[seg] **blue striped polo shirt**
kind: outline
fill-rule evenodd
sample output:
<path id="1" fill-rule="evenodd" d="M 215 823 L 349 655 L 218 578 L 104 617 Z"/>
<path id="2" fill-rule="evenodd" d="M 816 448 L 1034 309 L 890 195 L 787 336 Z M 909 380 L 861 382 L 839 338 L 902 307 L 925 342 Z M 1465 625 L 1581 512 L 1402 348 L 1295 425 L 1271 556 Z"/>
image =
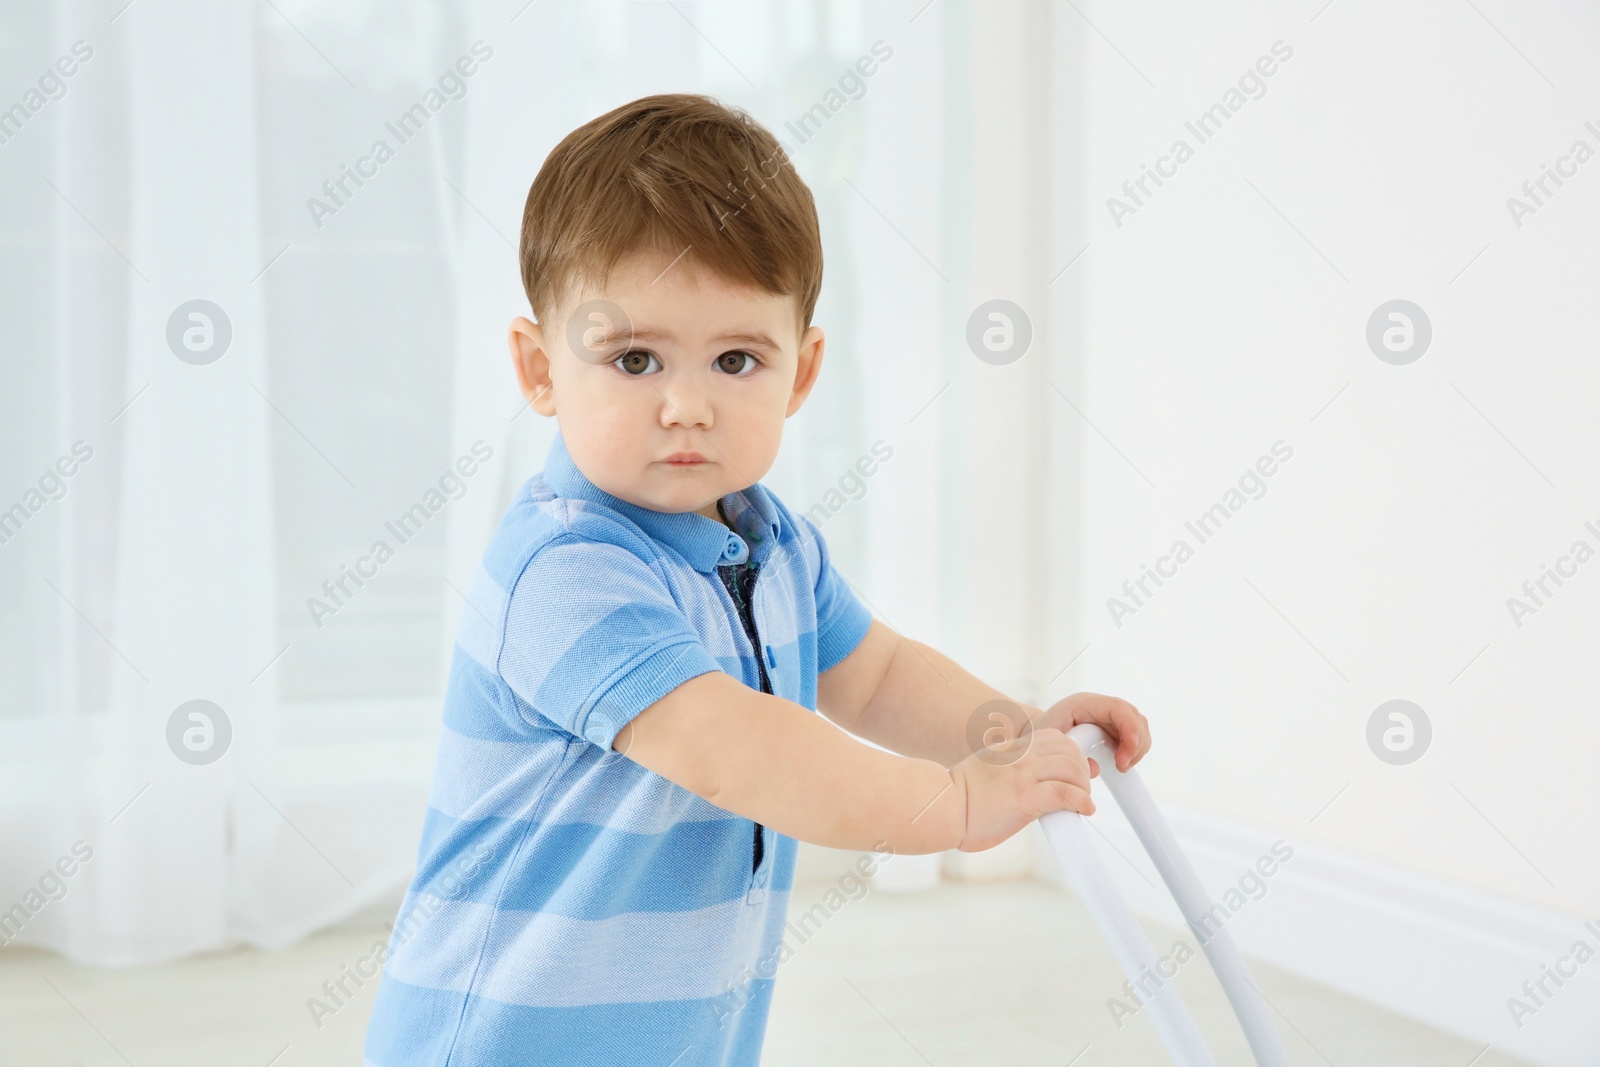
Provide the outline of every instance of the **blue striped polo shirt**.
<path id="1" fill-rule="evenodd" d="M 614 736 L 632 717 L 690 678 L 719 670 L 815 711 L 817 675 L 850 654 L 867 632 L 871 615 L 831 566 L 825 544 L 812 522 L 791 512 L 760 483 L 722 499 L 730 527 L 694 512 L 663 513 L 636 506 L 599 490 L 577 469 L 558 434 L 543 472 L 527 479 L 513 500 L 472 579 L 458 626 L 417 866 L 390 937 L 365 1043 L 366 1067 L 497 1067 L 501 1065 L 753 1065 L 758 1062 L 776 968 L 791 951 L 783 940 L 797 841 L 718 807 L 610 749 Z M 758 641 L 752 642 L 719 566 L 756 566 L 749 607 Z"/>

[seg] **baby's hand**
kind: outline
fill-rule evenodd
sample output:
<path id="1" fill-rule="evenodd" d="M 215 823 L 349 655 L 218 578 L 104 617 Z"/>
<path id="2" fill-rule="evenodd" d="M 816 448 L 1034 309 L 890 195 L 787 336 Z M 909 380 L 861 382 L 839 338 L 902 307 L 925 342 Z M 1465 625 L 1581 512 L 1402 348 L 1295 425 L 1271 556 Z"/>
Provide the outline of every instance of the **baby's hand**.
<path id="1" fill-rule="evenodd" d="M 1078 745 L 1057 728 L 1031 728 L 1007 745 L 985 747 L 951 767 L 952 779 L 964 789 L 966 805 L 965 833 L 958 847 L 963 852 L 983 851 L 1002 842 L 1045 813 L 1061 810 L 1073 810 L 1089 816 L 1095 809 L 1089 793 L 1089 764 Z"/>
<path id="2" fill-rule="evenodd" d="M 1132 705 L 1123 699 L 1083 691 L 1061 699 L 1034 720 L 1034 728 L 1048 727 L 1065 731 L 1078 724 L 1093 723 L 1102 727 L 1114 742 L 1117 770 L 1125 771 L 1137 763 L 1150 748 L 1151 742 L 1148 720 Z M 1099 773 L 1098 765 L 1091 760 L 1094 775 Z"/>

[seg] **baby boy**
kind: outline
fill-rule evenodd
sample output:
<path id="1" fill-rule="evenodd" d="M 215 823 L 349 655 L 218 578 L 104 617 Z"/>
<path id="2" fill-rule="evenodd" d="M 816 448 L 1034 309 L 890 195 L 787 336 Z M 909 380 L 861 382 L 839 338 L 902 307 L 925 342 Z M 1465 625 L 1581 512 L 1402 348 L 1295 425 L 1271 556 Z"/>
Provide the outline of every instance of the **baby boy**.
<path id="1" fill-rule="evenodd" d="M 813 198 L 771 133 L 708 97 L 670 94 L 634 100 L 563 138 L 539 171 L 526 201 L 519 256 L 533 316 L 512 321 L 508 343 L 520 388 L 535 412 L 558 421 L 544 469 L 521 485 L 476 571 L 459 624 L 417 868 L 395 927 L 365 1044 L 368 1067 L 493 1067 L 497 1065 L 754 1065 L 759 1061 L 799 842 L 888 855 L 987 850 L 1051 810 L 1090 812 L 1091 765 L 1063 730 L 1092 720 L 1116 737 L 1116 764 L 1125 770 L 1149 749 L 1147 721 L 1125 700 L 1079 692 L 1045 710 L 1009 700 L 945 656 L 875 620 L 834 565 L 818 529 L 759 483 L 775 462 L 785 420 L 803 406 L 823 367 L 824 332 L 811 322 L 822 279 L 822 247 Z"/>

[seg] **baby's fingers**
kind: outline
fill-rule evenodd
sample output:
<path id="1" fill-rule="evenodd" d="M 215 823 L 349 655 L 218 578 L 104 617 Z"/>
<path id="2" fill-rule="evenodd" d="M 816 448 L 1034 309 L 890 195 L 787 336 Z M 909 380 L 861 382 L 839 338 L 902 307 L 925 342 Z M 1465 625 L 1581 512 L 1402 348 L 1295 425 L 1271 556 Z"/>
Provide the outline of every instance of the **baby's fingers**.
<path id="1" fill-rule="evenodd" d="M 1063 810 L 1075 811 L 1085 815 L 1092 815 L 1096 809 L 1088 790 L 1072 783 L 1059 780 L 1042 780 L 1031 786 L 1033 809 L 1041 814 Z"/>
<path id="2" fill-rule="evenodd" d="M 1118 699 L 1111 707 L 1111 717 L 1114 723 L 1116 762 L 1119 770 L 1127 770 L 1147 752 L 1150 746 L 1148 721 L 1132 704 Z"/>
<path id="3" fill-rule="evenodd" d="M 1116 748 L 1116 762 L 1120 770 L 1127 771 L 1142 754 L 1140 737 L 1135 730 L 1124 728 L 1120 732 Z"/>
<path id="4" fill-rule="evenodd" d="M 1087 760 L 1078 751 L 1074 751 L 1039 756 L 1036 762 L 1036 777 L 1042 780 L 1052 780 L 1065 782 L 1087 790 L 1090 785 Z"/>

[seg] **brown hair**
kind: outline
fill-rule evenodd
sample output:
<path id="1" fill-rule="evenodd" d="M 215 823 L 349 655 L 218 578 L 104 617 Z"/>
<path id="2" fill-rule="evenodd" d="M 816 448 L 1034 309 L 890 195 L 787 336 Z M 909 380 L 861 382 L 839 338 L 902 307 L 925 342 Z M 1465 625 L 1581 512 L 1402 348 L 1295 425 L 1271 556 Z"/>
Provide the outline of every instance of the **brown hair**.
<path id="1" fill-rule="evenodd" d="M 746 113 L 702 95 L 660 94 L 633 100 L 573 130 L 550 153 L 533 181 L 525 204 L 519 253 L 522 281 L 535 316 L 541 322 L 585 283 L 603 287 L 618 260 L 633 251 L 651 250 L 692 259 L 726 281 L 798 299 L 801 333 L 809 326 L 822 283 L 822 247 L 813 198 L 775 137 Z"/>

